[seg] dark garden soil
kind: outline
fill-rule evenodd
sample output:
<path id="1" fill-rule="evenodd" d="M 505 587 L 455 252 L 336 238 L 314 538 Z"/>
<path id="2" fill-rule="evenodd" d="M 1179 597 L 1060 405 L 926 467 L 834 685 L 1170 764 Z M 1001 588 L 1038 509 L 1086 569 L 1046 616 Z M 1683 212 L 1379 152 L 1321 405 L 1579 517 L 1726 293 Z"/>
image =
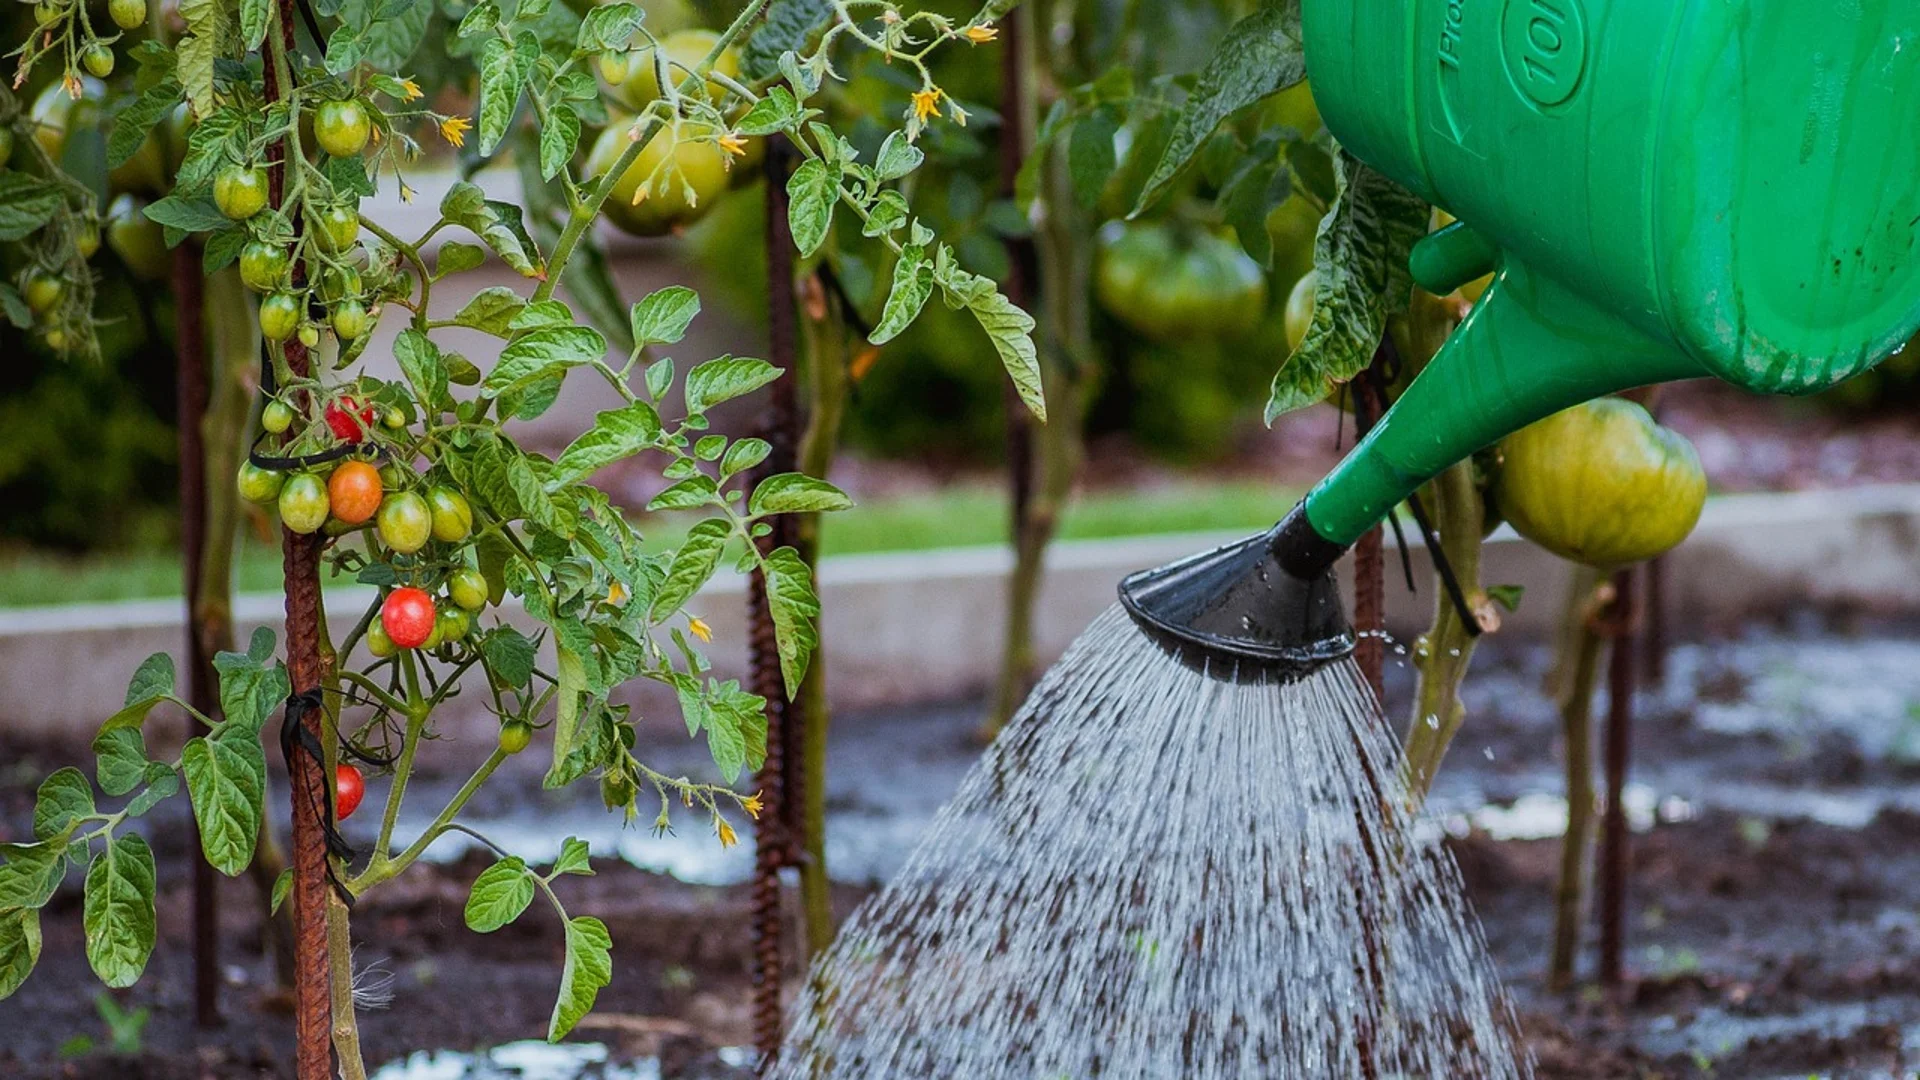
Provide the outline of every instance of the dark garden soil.
<path id="1" fill-rule="evenodd" d="M 1449 832 L 1492 950 L 1513 991 L 1543 1079 L 1911 1077 L 1920 1065 L 1920 821 L 1906 792 L 1920 777 L 1920 709 L 1920 637 L 1907 627 L 1801 628 L 1675 651 L 1665 684 L 1640 698 L 1638 759 L 1627 806 L 1635 822 L 1627 981 L 1615 991 L 1589 985 L 1563 998 L 1542 988 L 1559 835 L 1553 800 L 1560 788 L 1552 708 L 1537 688 L 1547 660 L 1542 649 L 1488 644 L 1468 700 L 1471 716 L 1434 796 L 1435 817 Z M 224 1027 L 200 1034 L 191 1028 L 184 861 L 177 830 L 161 829 L 161 945 L 140 985 L 115 995 L 123 1007 L 151 1009 L 137 1056 L 112 1054 L 83 954 L 78 896 L 63 893 L 49 910 L 40 969 L 0 1011 L 0 1077 L 206 1078 L 289 1076 L 287 999 L 274 990 L 247 882 L 224 884 Z M 718 1050 L 747 1043 L 748 927 L 744 886 L 691 884 L 607 858 L 594 877 L 560 881 L 569 908 L 606 919 L 615 942 L 616 975 L 574 1040 L 603 1043 L 614 1062 L 645 1061 L 633 1071 L 587 1069 L 582 1076 L 744 1077 Z M 470 855 L 449 865 L 423 866 L 365 900 L 354 918 L 364 983 L 386 980 L 391 1004 L 362 1013 L 368 1061 L 378 1067 L 422 1050 L 462 1050 L 539 1037 L 560 975 L 558 925 L 537 910 L 507 929 L 482 937 L 462 926 L 466 886 L 483 863 Z M 896 801 L 898 769 L 924 770 L 928 786 L 950 791 L 975 710 L 959 706 L 840 718 L 836 728 L 835 820 L 924 815 L 924 805 Z M 30 748 L 0 745 L 0 839 L 30 823 L 31 785 L 53 762 Z M 422 1058 L 388 1078 L 454 1077 Z M 841 887 L 843 908 L 865 893 L 865 884 Z M 1395 672 L 1389 697 L 1404 695 L 1405 672 Z M 1581 957 L 1583 978 L 1595 965 L 1590 947 Z"/>

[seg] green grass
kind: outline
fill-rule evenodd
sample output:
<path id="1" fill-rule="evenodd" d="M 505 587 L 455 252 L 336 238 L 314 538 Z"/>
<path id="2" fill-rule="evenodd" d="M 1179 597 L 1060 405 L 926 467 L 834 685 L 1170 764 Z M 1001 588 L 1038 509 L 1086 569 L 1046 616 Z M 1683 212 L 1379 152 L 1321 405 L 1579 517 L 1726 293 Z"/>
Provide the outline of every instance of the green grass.
<path id="1" fill-rule="evenodd" d="M 1206 530 L 1257 529 L 1267 527 L 1298 498 L 1299 492 L 1251 482 L 1186 484 L 1144 491 L 1099 492 L 1075 501 L 1061 524 L 1062 539 L 1104 538 Z M 823 538 L 824 553 L 831 555 L 1001 544 L 1008 534 L 1006 495 L 996 488 L 964 486 L 937 492 L 876 500 L 828 517 Z M 73 558 L 34 552 L 0 553 L 0 608 L 177 596 L 181 590 L 180 566 L 174 551 L 154 550 Z M 247 537 L 236 561 L 236 584 L 241 592 L 275 591 L 281 583 L 279 551 Z M 663 547 L 676 544 L 687 522 L 670 520 L 649 535 Z"/>

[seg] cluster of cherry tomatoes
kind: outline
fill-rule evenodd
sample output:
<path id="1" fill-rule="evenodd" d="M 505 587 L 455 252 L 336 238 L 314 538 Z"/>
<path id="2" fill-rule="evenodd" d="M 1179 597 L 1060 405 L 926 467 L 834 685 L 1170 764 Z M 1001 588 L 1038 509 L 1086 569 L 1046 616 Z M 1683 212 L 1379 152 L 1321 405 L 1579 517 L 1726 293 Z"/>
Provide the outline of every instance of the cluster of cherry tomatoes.
<path id="1" fill-rule="evenodd" d="M 378 465 L 360 456 L 321 466 L 285 472 L 260 467 L 249 460 L 241 465 L 236 482 L 241 497 L 257 504 L 274 506 L 283 525 L 294 533 L 339 536 L 371 526 L 374 538 L 389 556 L 416 556 L 433 543 L 463 545 L 473 534 L 473 510 L 465 496 L 449 486 L 431 485 L 421 492 L 418 477 L 394 462 Z M 445 578 L 445 595 L 438 598 L 413 584 L 393 588 L 385 598 L 378 619 L 367 628 L 368 650 L 379 659 L 392 656 L 400 649 L 432 649 L 464 639 L 472 630 L 475 616 L 491 599 L 486 577 L 474 569 L 460 565 Z M 321 419 L 338 442 L 361 445 L 375 421 L 376 407 L 348 394 L 326 403 Z M 263 409 L 262 427 L 271 434 L 287 433 L 297 416 L 293 408 L 277 398 Z M 396 412 L 386 417 L 389 424 L 399 418 Z"/>

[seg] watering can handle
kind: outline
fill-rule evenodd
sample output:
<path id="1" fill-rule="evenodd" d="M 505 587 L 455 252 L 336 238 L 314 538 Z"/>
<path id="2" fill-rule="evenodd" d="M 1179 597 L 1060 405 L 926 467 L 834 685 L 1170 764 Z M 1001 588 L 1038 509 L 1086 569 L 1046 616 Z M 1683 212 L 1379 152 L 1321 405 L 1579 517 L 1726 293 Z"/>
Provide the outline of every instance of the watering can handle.
<path id="1" fill-rule="evenodd" d="M 1427 291 L 1437 296 L 1446 296 L 1462 286 L 1493 272 L 1498 266 L 1499 250 L 1491 240 L 1462 221 L 1454 222 L 1422 238 L 1411 250 L 1408 267 L 1414 281 Z"/>
<path id="2" fill-rule="evenodd" d="M 1712 374 L 1701 363 L 1604 312 L 1552 278 L 1509 258 L 1472 312 L 1366 438 L 1307 497 L 1304 514 L 1318 536 L 1343 551 L 1432 477 L 1508 434 L 1560 410 L 1600 396 L 1652 383 Z M 1478 275 L 1484 265 L 1478 235 L 1452 226 L 1430 238 L 1416 275 L 1438 287 L 1463 274 Z"/>

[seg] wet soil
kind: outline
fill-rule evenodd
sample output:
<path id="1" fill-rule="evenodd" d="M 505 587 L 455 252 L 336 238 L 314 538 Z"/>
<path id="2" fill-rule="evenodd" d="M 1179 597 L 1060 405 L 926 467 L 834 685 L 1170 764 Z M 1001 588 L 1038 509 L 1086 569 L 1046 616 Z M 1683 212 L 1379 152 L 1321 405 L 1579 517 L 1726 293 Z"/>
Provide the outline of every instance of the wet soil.
<path id="1" fill-rule="evenodd" d="M 1614 989 L 1586 982 L 1567 996 L 1547 992 L 1543 977 L 1564 808 L 1553 706 L 1538 690 L 1549 658 L 1541 648 L 1488 643 L 1468 694 L 1469 720 L 1434 793 L 1434 820 L 1455 850 L 1496 960 L 1511 986 L 1542 1078 L 1909 1078 L 1920 1065 L 1920 806 L 1910 792 L 1920 774 L 1920 634 L 1911 627 L 1796 626 L 1673 651 L 1665 681 L 1637 699 L 1637 760 L 1626 807 L 1634 824 L 1626 982 Z M 0 1005 L 0 1077 L 173 1078 L 290 1077 L 288 1008 L 263 951 L 252 888 L 245 880 L 223 884 L 223 1027 L 199 1033 L 191 1025 L 184 858 L 178 831 L 163 817 L 155 831 L 161 868 L 160 945 L 143 981 L 114 1000 L 149 1012 L 138 1055 L 113 1054 L 83 955 L 78 895 L 63 893 L 48 911 L 41 966 L 16 997 Z M 632 841 L 594 837 L 598 874 L 558 882 L 570 910 L 604 918 L 615 942 L 616 977 L 574 1040 L 602 1044 L 619 1068 L 491 1073 L 512 1076 L 726 1077 L 746 1074 L 723 1049 L 748 1042 L 748 909 L 738 861 L 691 862 Z M 450 851 L 365 899 L 355 917 L 363 985 L 384 983 L 391 1002 L 362 1014 L 367 1057 L 390 1080 L 461 1077 L 459 1064 L 408 1055 L 423 1049 L 471 1050 L 541 1035 L 560 974 L 559 925 L 537 908 L 510 927 L 482 937 L 462 925 L 466 887 L 486 860 Z M 845 910 L 888 870 L 965 768 L 976 707 L 962 705 L 838 718 L 831 808 L 848 877 L 836 897 Z M 33 782 L 59 761 L 36 748 L 0 744 L 0 840 L 29 827 Z M 480 808 L 479 818 L 574 820 L 578 807 L 551 805 L 526 775 L 517 788 Z M 1595 963 L 1590 932 L 1580 974 L 1591 980 Z M 1407 674 L 1394 670 L 1389 698 L 1404 697 Z M 712 844 L 691 824 L 679 843 Z"/>

